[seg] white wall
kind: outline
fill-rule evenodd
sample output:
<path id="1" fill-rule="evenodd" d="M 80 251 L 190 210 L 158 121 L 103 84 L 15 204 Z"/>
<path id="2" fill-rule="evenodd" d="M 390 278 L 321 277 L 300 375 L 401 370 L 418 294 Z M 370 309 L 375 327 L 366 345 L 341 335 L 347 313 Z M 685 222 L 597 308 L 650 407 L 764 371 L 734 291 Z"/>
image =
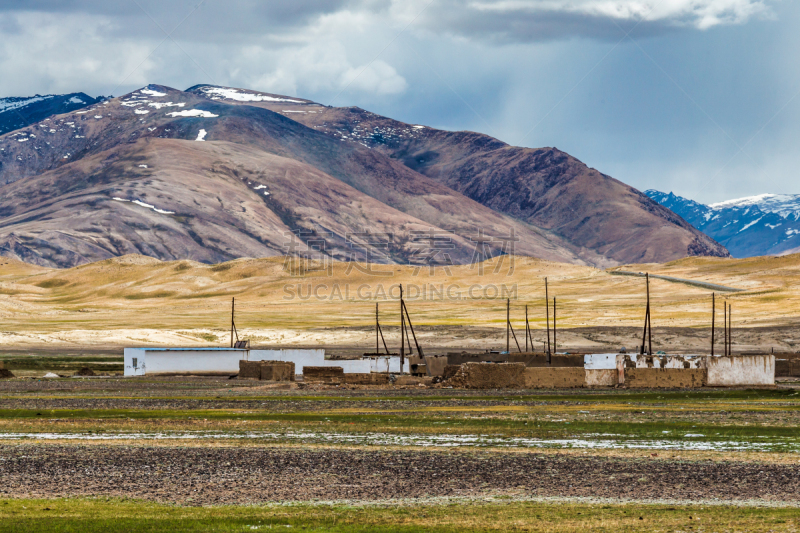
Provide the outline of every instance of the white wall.
<path id="1" fill-rule="evenodd" d="M 145 349 L 141 348 L 124 348 L 124 376 L 136 376 L 145 375 Z M 134 359 L 136 359 L 136 364 L 134 365 Z"/>
<path id="2" fill-rule="evenodd" d="M 378 356 L 369 358 L 370 370 L 372 372 L 393 372 L 395 373 L 400 372 L 400 356 Z M 404 372 L 410 372 L 410 363 L 408 357 L 406 357 L 404 363 Z"/>
<path id="3" fill-rule="evenodd" d="M 586 354 L 584 357 L 584 368 L 587 370 L 605 370 L 616 369 L 617 354 Z"/>
<path id="4" fill-rule="evenodd" d="M 296 375 L 302 375 L 304 366 L 312 366 L 330 367 L 335 366 L 342 367 L 345 373 L 370 373 L 370 361 L 365 359 L 351 360 L 325 360 L 325 349 L 275 349 L 273 350 L 250 350 L 250 361 L 271 360 L 293 362 L 295 365 L 295 371 Z"/>
<path id="5" fill-rule="evenodd" d="M 241 349 L 192 349 L 134 348 L 124 348 L 124 375 L 180 374 L 234 374 L 239 372 L 239 360 L 247 358 L 248 351 Z M 137 368 L 133 367 L 133 358 L 137 358 Z"/>
<path id="6" fill-rule="evenodd" d="M 706 361 L 706 367 L 708 371 L 707 384 L 711 386 L 737 386 L 766 385 L 771 386 L 775 384 L 775 357 L 771 355 L 755 355 L 753 356 L 708 357 Z"/>
<path id="7" fill-rule="evenodd" d="M 688 368 L 696 369 L 705 367 L 705 359 L 709 356 L 687 355 L 655 355 L 651 356 L 645 355 L 640 355 L 636 360 L 636 368 L 659 368 L 682 369 L 686 368 L 685 362 L 689 364 Z"/>

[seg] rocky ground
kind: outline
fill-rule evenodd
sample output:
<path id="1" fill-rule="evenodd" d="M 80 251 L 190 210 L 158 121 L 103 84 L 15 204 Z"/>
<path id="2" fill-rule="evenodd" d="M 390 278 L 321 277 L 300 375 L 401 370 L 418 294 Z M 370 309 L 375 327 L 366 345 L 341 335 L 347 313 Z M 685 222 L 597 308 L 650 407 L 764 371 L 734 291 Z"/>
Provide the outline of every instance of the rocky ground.
<path id="1" fill-rule="evenodd" d="M 735 500 L 800 501 L 800 465 L 664 461 L 659 459 L 635 460 L 511 453 L 339 450 L 254 448 L 196 448 L 35 445 L 0 445 L 0 494 L 7 497 L 120 496 L 179 503 L 206 504 L 324 500 L 377 500 L 444 496 L 475 497 L 502 494 L 542 496 L 699 500 L 716 499 Z"/>

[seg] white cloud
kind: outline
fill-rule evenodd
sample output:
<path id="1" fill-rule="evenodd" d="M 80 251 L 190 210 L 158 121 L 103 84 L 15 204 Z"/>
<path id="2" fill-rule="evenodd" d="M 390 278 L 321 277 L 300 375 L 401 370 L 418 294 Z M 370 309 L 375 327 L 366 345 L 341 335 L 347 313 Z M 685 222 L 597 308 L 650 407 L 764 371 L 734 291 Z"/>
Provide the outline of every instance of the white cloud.
<path id="1" fill-rule="evenodd" d="M 770 10 L 763 0 L 617 0 L 503 0 L 496 2 L 477 0 L 469 3 L 467 8 L 480 12 L 503 13 L 526 13 L 530 14 L 556 12 L 610 19 L 665 22 L 681 25 L 687 24 L 700 29 L 705 29 L 722 24 L 736 24 L 745 22 L 754 16 L 766 14 Z"/>
<path id="2" fill-rule="evenodd" d="M 272 93 L 296 95 L 302 92 L 338 91 L 345 90 L 381 95 L 402 93 L 407 87 L 407 81 L 392 66 L 381 59 L 355 66 L 348 60 L 347 51 L 343 44 L 337 41 L 316 43 L 299 48 L 285 50 L 280 53 L 275 67 L 251 82 L 253 87 Z M 259 48 L 250 48 L 246 55 L 250 57 L 269 57 L 272 52 Z"/>

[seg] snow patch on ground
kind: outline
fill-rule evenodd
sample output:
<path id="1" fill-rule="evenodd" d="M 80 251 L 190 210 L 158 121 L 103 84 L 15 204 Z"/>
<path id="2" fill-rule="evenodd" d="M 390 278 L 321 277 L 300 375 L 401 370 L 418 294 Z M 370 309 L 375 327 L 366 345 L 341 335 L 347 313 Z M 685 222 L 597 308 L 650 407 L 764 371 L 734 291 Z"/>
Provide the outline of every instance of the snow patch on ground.
<path id="1" fill-rule="evenodd" d="M 68 103 L 79 104 L 85 104 L 85 102 L 78 97 L 76 96 L 72 96 L 68 101 Z"/>
<path id="2" fill-rule="evenodd" d="M 153 107 L 158 110 L 164 107 L 184 107 L 186 103 L 174 103 L 170 101 L 171 102 L 162 103 L 156 102 L 148 103 L 148 106 Z"/>
<path id="3" fill-rule="evenodd" d="M 205 141 L 205 138 L 207 134 L 207 131 L 204 129 L 200 129 L 197 136 L 196 141 Z"/>
<path id="4" fill-rule="evenodd" d="M 543 439 L 515 437 L 495 437 L 487 435 L 432 435 L 410 434 L 398 435 L 379 432 L 364 434 L 301 432 L 255 432 L 237 433 L 212 432 L 152 433 L 108 433 L 98 434 L 76 433 L 0 433 L 0 439 L 82 440 L 91 441 L 132 440 L 217 439 L 256 439 L 268 441 L 292 441 L 302 443 L 342 444 L 357 445 L 442 447 L 452 448 L 465 447 L 536 448 L 623 449 L 702 450 L 718 451 L 768 451 L 776 449 L 787 449 L 793 453 L 798 451 L 797 446 L 791 442 L 704 441 L 653 439 L 628 440 L 613 434 L 588 435 L 584 438 Z M 699 438 L 701 434 L 683 436 Z"/>
<path id="5" fill-rule="evenodd" d="M 153 97 L 162 97 L 167 95 L 168 94 L 160 92 L 153 90 L 147 89 L 143 89 L 138 92 Z"/>
<path id="6" fill-rule="evenodd" d="M 207 111 L 202 110 L 198 109 L 193 109 L 191 110 L 185 110 L 169 113 L 167 113 L 167 116 L 178 117 L 192 117 L 211 118 L 215 118 L 220 115 L 213 114 Z"/>
<path id="7" fill-rule="evenodd" d="M 756 220 L 745 225 L 740 231 L 743 231 L 754 225 L 760 221 L 764 217 L 761 217 Z"/>
<path id="8" fill-rule="evenodd" d="M 144 164 L 138 165 L 139 168 L 146 168 L 144 169 L 148 168 L 148 165 Z"/>
<path id="9" fill-rule="evenodd" d="M 130 200 L 117 197 L 113 197 L 113 200 L 121 202 L 127 202 L 135 204 L 152 210 L 158 213 L 163 214 L 175 214 L 175 212 L 163 210 L 159 209 L 152 205 L 146 203 L 139 200 Z"/>
<path id="10" fill-rule="evenodd" d="M 275 97 L 262 94 L 243 92 L 233 88 L 215 87 L 205 87 L 200 90 L 214 100 L 225 99 L 229 99 L 242 102 L 277 102 L 306 103 L 301 100 L 297 100 L 286 98 Z"/>
<path id="11" fill-rule="evenodd" d="M 141 115 L 147 114 L 151 111 L 142 109 L 137 109 L 136 108 L 135 113 Z"/>

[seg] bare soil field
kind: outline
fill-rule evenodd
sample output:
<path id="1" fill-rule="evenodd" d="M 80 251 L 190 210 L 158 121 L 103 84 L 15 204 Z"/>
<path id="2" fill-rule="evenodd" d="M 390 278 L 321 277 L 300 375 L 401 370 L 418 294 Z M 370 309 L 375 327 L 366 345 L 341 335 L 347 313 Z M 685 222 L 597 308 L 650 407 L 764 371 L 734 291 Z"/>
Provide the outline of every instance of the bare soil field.
<path id="1" fill-rule="evenodd" d="M 4 482 L 0 494 L 11 497 L 122 496 L 177 503 L 210 504 L 236 504 L 278 501 L 348 500 L 378 500 L 448 496 L 471 497 L 505 494 L 525 496 L 547 496 L 697 500 L 711 499 L 800 501 L 800 466 L 735 463 L 701 463 L 674 461 L 605 459 L 547 455 L 464 452 L 313 450 L 96 446 L 0 446 L 3 459 L 0 469 Z"/>

